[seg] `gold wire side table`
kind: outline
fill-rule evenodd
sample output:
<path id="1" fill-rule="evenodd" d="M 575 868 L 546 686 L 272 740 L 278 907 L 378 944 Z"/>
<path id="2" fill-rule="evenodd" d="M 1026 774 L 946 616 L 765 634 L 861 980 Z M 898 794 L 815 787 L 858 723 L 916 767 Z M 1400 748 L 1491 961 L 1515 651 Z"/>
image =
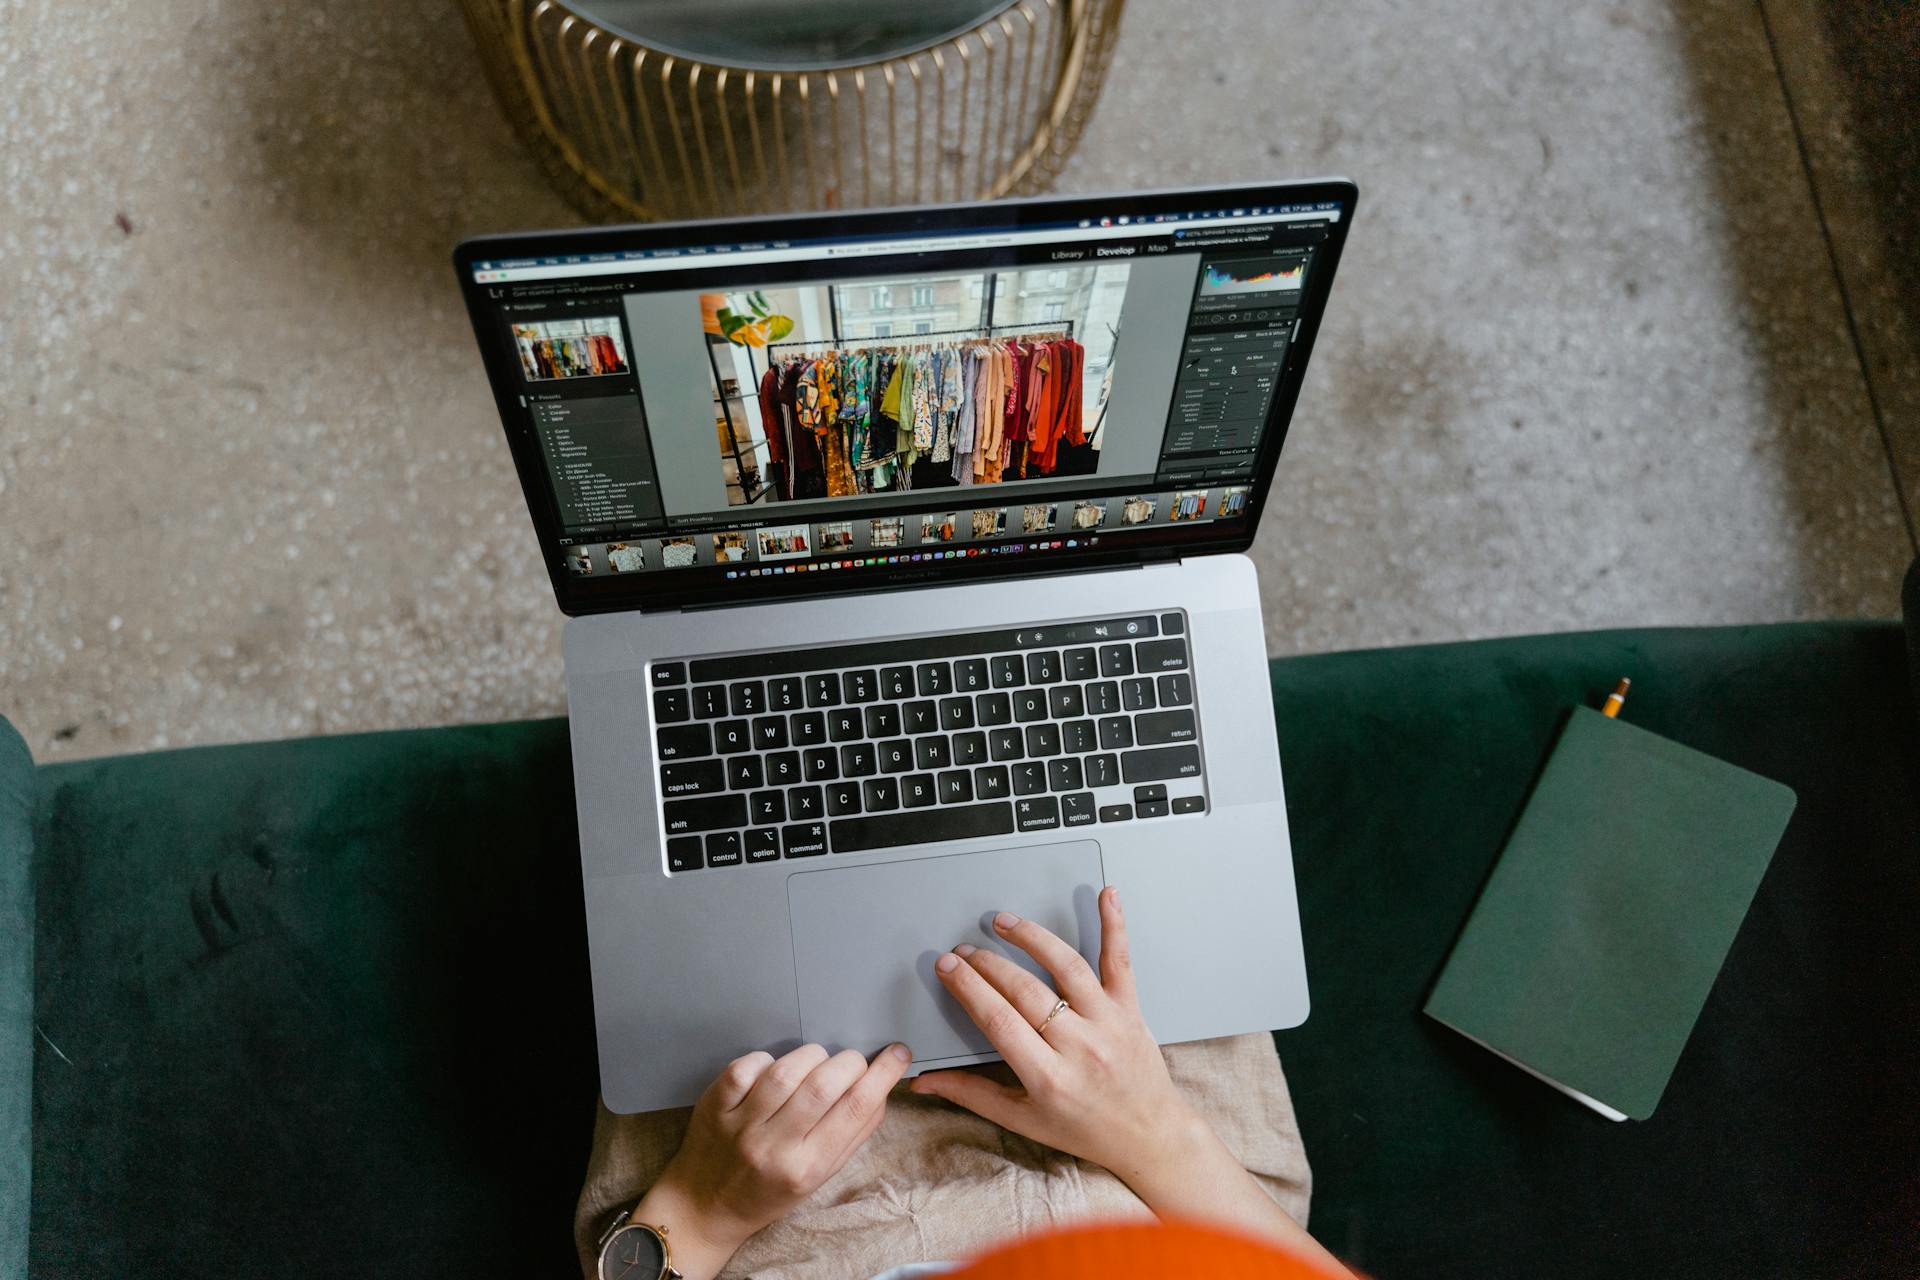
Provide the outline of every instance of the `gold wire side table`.
<path id="1" fill-rule="evenodd" d="M 1047 188 L 1081 136 L 1110 62 L 1125 0 L 548 0 L 461 0 L 490 80 L 509 118 L 567 200 L 596 221 L 648 220 L 992 198 Z"/>

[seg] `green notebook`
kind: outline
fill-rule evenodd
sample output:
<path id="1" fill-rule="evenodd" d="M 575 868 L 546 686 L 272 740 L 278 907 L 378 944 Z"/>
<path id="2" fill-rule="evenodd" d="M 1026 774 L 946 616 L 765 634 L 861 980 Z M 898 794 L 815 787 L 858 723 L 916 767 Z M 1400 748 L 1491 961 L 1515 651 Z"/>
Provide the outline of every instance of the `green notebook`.
<path id="1" fill-rule="evenodd" d="M 1612 1119 L 1646 1119 L 1654 1111 L 1796 803 L 1784 786 L 1585 707 L 1575 709 L 1425 1005 L 1425 1013 Z"/>

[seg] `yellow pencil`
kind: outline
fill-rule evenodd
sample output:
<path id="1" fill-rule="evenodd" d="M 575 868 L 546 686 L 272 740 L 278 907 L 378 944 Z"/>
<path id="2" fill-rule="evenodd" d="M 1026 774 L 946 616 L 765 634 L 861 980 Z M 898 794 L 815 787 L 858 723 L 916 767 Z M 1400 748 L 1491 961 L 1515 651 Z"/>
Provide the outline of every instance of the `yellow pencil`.
<path id="1" fill-rule="evenodd" d="M 1631 679 L 1623 676 L 1606 700 L 1601 710 L 1602 714 L 1610 718 L 1616 718 L 1623 705 L 1631 683 Z"/>

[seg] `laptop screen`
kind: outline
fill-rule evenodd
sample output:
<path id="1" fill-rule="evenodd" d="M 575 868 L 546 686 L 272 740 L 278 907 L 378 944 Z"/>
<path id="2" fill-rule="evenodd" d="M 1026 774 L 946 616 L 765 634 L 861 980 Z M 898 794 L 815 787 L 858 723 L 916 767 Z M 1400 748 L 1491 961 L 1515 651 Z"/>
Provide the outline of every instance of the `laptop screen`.
<path id="1" fill-rule="evenodd" d="M 1354 201 L 1350 184 L 1322 183 L 492 238 L 465 243 L 457 258 L 482 350 L 563 607 L 569 612 L 858 587 L 1137 558 L 1150 551 L 1244 546 L 1250 539 Z"/>

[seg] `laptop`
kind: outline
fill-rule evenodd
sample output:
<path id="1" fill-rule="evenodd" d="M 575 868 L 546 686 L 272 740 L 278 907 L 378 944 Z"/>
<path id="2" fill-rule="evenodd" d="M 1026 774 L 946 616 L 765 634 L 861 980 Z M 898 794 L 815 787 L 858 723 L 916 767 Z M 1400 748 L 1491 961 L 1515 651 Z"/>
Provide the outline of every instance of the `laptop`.
<path id="1" fill-rule="evenodd" d="M 1163 1044 L 1298 1025 L 1308 998 L 1256 573 L 1248 558 L 1358 195 L 1350 181 L 1324 181 L 487 236 L 460 244 L 454 263 L 561 611 L 585 903 L 603 1098 L 623 1114 L 692 1103 L 726 1061 L 754 1049 L 912 1047 L 915 1072 L 993 1060 L 993 1049 L 933 976 L 935 958 L 961 941 L 1006 950 L 987 923 L 999 909 L 1037 920 L 1097 961 L 1097 891 L 1121 888 L 1145 1018 Z"/>

